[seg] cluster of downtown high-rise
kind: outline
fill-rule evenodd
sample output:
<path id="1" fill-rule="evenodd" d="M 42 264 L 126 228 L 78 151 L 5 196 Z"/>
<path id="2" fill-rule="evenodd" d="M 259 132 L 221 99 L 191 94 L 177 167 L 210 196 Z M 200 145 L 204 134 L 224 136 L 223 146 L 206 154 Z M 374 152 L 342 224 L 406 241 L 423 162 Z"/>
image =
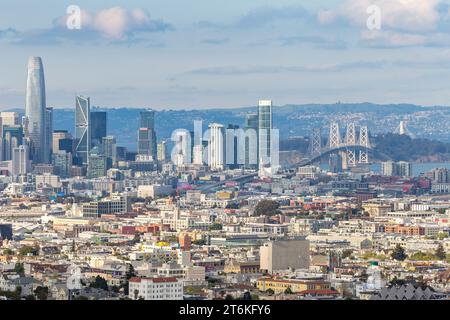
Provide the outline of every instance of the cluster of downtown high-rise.
<path id="1" fill-rule="evenodd" d="M 201 123 L 194 123 L 194 132 L 183 129 L 174 131 L 171 139 L 161 140 L 158 144 L 155 126 L 155 111 L 149 109 L 141 111 L 137 123 L 137 151 L 133 152 L 117 145 L 116 138 L 107 133 L 107 112 L 91 108 L 91 98 L 79 95 L 75 97 L 75 110 L 74 136 L 67 130 L 53 130 L 53 108 L 46 106 L 46 89 L 43 63 L 41 57 L 30 57 L 28 63 L 25 114 L 21 120 L 18 112 L 0 112 L 0 154 L 1 160 L 0 171 L 13 176 L 25 175 L 32 172 L 38 174 L 54 174 L 64 178 L 83 176 L 90 178 L 106 177 L 109 168 L 130 168 L 135 171 L 152 171 L 162 164 L 166 163 L 173 166 L 182 168 L 188 165 L 205 166 L 214 171 L 241 167 L 265 170 L 274 163 L 273 156 L 277 141 L 274 137 L 271 100 L 259 100 L 258 112 L 246 115 L 244 128 L 230 124 L 226 127 L 218 123 L 210 123 L 207 130 L 203 135 Z M 167 151 L 169 143 L 173 145 L 172 152 Z"/>
<path id="2" fill-rule="evenodd" d="M 1 153 L 0 155 L 2 160 L 1 167 L 1 171 L 10 171 L 11 174 L 16 175 L 25 174 L 30 168 L 31 161 L 36 164 L 48 164 L 51 160 L 53 116 L 53 109 L 46 106 L 46 100 L 45 81 L 43 64 L 41 58 L 37 57 L 30 57 L 28 63 L 28 69 L 26 89 L 26 101 L 25 114 L 21 122 L 18 113 L 14 112 L 2 112 L 0 117 L 1 123 Z"/>
<path id="3" fill-rule="evenodd" d="M 0 112 L 0 171 L 5 174 L 16 176 L 24 175 L 31 172 L 56 174 L 62 177 L 79 176 L 100 177 L 106 175 L 106 171 L 113 166 L 120 160 L 136 160 L 136 152 L 128 152 L 125 148 L 117 146 L 115 137 L 107 135 L 107 113 L 103 111 L 91 110 L 91 98 L 80 96 L 75 97 L 75 137 L 68 130 L 53 130 L 53 108 L 46 106 L 46 91 L 43 60 L 39 57 L 30 57 L 28 61 L 25 104 L 25 114 L 22 118 L 18 112 Z M 137 142 L 138 154 L 150 160 L 156 159 L 157 147 L 154 119 L 156 114 L 151 110 L 141 111 L 139 122 L 138 142 Z"/>
<path id="4" fill-rule="evenodd" d="M 194 132 L 183 129 L 174 130 L 171 139 L 175 144 L 171 154 L 171 160 L 176 166 L 207 165 L 212 171 L 241 168 L 252 169 L 259 169 L 261 175 L 271 175 L 278 170 L 279 132 L 273 128 L 272 109 L 272 100 L 259 100 L 258 113 L 251 113 L 246 115 L 244 128 L 234 124 L 225 125 L 218 123 L 209 123 L 207 130 L 203 132 L 203 122 L 199 120 L 194 121 Z"/>

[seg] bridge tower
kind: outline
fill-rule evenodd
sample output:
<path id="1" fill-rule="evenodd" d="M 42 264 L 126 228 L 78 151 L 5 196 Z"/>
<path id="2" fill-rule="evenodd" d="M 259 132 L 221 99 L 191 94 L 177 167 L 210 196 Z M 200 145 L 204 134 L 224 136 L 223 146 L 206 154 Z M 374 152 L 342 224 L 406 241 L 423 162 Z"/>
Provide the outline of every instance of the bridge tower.
<path id="1" fill-rule="evenodd" d="M 320 155 L 322 151 L 322 137 L 321 135 L 322 129 L 319 127 L 313 129 L 311 138 L 310 139 L 310 152 L 312 156 Z"/>
<path id="2" fill-rule="evenodd" d="M 347 151 L 346 149 L 347 157 L 346 155 L 348 167 L 352 167 L 356 166 L 356 151 L 354 147 L 351 147 L 356 145 L 356 135 L 355 124 L 356 123 L 352 122 L 347 124 L 347 128 L 346 135 L 345 143 L 347 146 Z"/>
<path id="3" fill-rule="evenodd" d="M 401 135 L 405 135 L 411 137 L 411 138 L 415 138 L 415 135 L 409 131 L 409 130 L 407 127 L 407 122 L 406 120 L 402 120 L 399 125 L 394 132 L 395 133 Z"/>
<path id="4" fill-rule="evenodd" d="M 341 146 L 341 141 L 340 132 L 339 123 L 335 122 L 332 122 L 330 126 L 329 137 L 329 149 L 338 148 Z"/>
<path id="5" fill-rule="evenodd" d="M 359 144 L 364 148 L 360 150 L 359 159 L 359 163 L 364 164 L 368 164 L 369 162 L 368 149 L 370 147 L 369 140 L 369 134 L 368 127 L 366 126 L 361 126 L 360 131 Z"/>

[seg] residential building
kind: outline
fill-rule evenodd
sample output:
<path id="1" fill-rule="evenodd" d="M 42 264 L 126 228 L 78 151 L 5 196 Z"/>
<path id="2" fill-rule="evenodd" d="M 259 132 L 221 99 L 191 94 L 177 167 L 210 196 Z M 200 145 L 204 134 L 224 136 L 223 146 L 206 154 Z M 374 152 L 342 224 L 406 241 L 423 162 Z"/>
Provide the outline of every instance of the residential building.
<path id="1" fill-rule="evenodd" d="M 183 300 L 183 280 L 178 278 L 172 277 L 161 277 L 159 278 L 133 278 L 129 280 L 129 298 L 136 300 L 141 298 L 145 300 Z"/>

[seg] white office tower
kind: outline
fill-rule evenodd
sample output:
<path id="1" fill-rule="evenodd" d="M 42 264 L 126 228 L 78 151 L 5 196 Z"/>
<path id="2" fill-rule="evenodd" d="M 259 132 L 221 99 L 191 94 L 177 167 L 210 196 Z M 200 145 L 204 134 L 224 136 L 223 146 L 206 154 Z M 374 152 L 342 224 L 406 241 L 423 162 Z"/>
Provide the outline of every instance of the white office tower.
<path id="1" fill-rule="evenodd" d="M 44 71 L 42 61 L 40 57 L 30 57 L 28 63 L 28 71 L 26 95 L 25 132 L 25 136 L 30 149 L 30 156 L 34 164 L 35 163 L 48 163 L 50 153 L 47 144 L 45 119 L 46 121 L 46 103 L 45 86 Z"/>
<path id="2" fill-rule="evenodd" d="M 211 170 L 224 170 L 224 138 L 223 134 L 224 128 L 221 124 L 214 123 L 209 125 L 210 135 L 208 147 L 208 163 Z"/>
<path id="3" fill-rule="evenodd" d="M 27 147 L 23 145 L 13 149 L 12 160 L 12 175 L 16 176 L 17 175 L 23 175 L 27 174 L 30 170 L 30 164 L 28 152 Z"/>
<path id="4" fill-rule="evenodd" d="M 196 165 L 202 165 L 203 163 L 203 146 L 201 145 L 197 145 L 193 147 L 193 164 Z"/>
<path id="5" fill-rule="evenodd" d="M 275 150 L 272 150 L 273 146 L 272 145 L 273 124 L 272 113 L 272 100 L 260 100 L 258 107 L 258 152 L 259 174 L 260 177 L 269 177 L 273 175 L 275 169 L 273 165 L 274 159 L 272 159 Z"/>

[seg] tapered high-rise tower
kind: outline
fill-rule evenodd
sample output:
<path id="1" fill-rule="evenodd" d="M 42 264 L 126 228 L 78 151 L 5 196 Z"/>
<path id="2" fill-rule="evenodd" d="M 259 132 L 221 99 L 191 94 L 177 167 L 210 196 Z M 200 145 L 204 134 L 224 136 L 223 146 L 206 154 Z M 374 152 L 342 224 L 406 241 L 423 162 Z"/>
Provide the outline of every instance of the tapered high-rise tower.
<path id="1" fill-rule="evenodd" d="M 49 155 L 47 143 L 45 119 L 46 119 L 46 103 L 45 86 L 44 71 L 42 61 L 40 57 L 30 57 L 28 61 L 28 71 L 26 97 L 26 109 L 25 130 L 25 134 L 28 145 L 29 145 L 30 157 L 34 163 L 49 163 Z"/>
<path id="2" fill-rule="evenodd" d="M 76 99 L 75 122 L 75 126 L 76 138 L 77 141 L 76 146 L 76 156 L 82 159 L 83 164 L 88 164 L 90 150 L 92 145 L 91 138 L 91 122 L 90 117 L 91 113 L 90 108 L 90 97 L 77 96 Z"/>

